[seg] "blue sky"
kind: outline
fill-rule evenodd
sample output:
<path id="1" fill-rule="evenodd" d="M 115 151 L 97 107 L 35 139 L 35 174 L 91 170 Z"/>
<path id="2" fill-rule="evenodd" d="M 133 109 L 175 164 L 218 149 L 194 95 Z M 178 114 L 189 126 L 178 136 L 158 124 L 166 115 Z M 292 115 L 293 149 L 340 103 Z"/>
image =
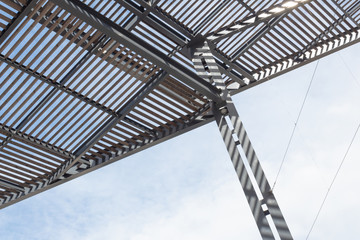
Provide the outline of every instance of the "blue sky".
<path id="1" fill-rule="evenodd" d="M 215 123 L 211 123 L 203 127 L 149 149 L 11 206 L 0 211 L 0 239 L 126 239 L 136 240 L 159 239 L 261 239 Z M 346 150 L 360 119 L 359 105 L 360 101 L 359 57 L 360 45 L 358 44 L 320 60 L 313 83 L 285 162 L 274 191 L 294 237 L 305 240 L 325 194 Z M 237 95 L 234 100 L 270 182 L 273 183 L 309 82 L 315 67 L 313 63 Z M 357 172 L 360 166 L 358 159 L 360 138 L 357 136 L 311 234 L 309 239 L 355 239 L 360 233 L 357 223 L 357 217 L 360 213 L 358 203 L 360 178 Z"/>

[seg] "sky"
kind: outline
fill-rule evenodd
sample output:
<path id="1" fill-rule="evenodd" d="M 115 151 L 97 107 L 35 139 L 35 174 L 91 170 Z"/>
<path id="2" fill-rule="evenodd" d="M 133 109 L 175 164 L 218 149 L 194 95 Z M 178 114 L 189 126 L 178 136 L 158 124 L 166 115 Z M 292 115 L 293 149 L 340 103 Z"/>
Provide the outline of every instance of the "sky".
<path id="1" fill-rule="evenodd" d="M 1 240 L 14 239 L 120 239 L 139 240 L 162 239 L 212 240 L 225 239 L 260 239 L 259 233 L 215 122 L 207 125 L 146 150 L 1 210 L 0 215 L 0 236 Z M 359 104 L 360 100 L 360 70 L 359 65 L 360 45 L 358 44 L 320 60 L 311 88 L 282 169 L 274 189 L 274 193 L 295 239 L 306 239 L 326 193 L 342 160 L 360 120 Z M 273 185 L 298 114 L 315 67 L 315 62 L 234 96 L 235 103 L 269 181 Z M 342 166 L 308 239 L 356 239 L 360 234 L 357 217 L 360 213 L 358 205 L 360 178 L 359 174 L 360 136 L 357 136 Z"/>

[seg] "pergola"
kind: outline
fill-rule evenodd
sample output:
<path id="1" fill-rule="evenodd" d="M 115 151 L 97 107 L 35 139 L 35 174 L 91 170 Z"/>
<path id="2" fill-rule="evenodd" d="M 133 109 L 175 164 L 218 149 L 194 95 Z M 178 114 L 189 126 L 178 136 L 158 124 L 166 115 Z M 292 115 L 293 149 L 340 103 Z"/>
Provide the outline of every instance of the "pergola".
<path id="1" fill-rule="evenodd" d="M 231 96 L 358 42 L 360 38 L 360 0 L 244 0 L 201 1 L 131 0 L 0 0 L 0 209 L 157 144 L 215 120 L 221 133 L 263 239 L 293 239 L 234 105 Z"/>

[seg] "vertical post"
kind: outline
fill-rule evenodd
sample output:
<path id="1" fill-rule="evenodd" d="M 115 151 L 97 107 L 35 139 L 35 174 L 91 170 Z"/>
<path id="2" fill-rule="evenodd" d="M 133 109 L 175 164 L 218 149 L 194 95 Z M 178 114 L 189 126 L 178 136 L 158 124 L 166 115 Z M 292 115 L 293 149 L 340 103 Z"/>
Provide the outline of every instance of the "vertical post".
<path id="1" fill-rule="evenodd" d="M 202 46 L 193 48 L 193 60 L 195 68 L 199 76 L 211 83 L 222 90 L 221 97 L 226 103 L 221 105 L 213 102 L 213 112 L 221 134 L 245 194 L 261 235 L 263 239 L 275 239 L 273 231 L 276 231 L 281 240 L 293 240 L 288 227 L 270 187 L 263 170 L 253 148 L 246 131 L 234 105 L 230 95 L 227 90 L 219 70 L 207 42 L 205 42 Z M 238 146 L 241 146 L 245 157 L 247 161 L 243 161 Z M 275 229 L 270 228 L 269 219 L 273 223 Z"/>

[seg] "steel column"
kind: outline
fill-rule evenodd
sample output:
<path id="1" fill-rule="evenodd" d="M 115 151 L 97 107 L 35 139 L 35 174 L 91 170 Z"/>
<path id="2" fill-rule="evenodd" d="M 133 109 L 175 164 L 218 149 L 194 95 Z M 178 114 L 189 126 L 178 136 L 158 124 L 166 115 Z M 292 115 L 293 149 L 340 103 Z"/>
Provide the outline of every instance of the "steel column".
<path id="1" fill-rule="evenodd" d="M 214 58 L 207 43 L 195 49 L 193 61 L 196 69 L 200 76 L 212 83 L 223 91 L 221 95 L 226 102 L 225 108 L 214 103 L 213 108 L 215 118 L 224 141 L 243 189 L 256 222 L 261 235 L 263 239 L 275 239 L 273 232 L 269 225 L 268 218 L 271 219 L 276 228 L 278 234 L 282 240 L 288 240 L 293 239 L 283 216 L 275 198 L 258 159 L 231 98 L 226 88 Z M 242 159 L 237 145 L 241 145 L 247 161 Z M 229 119 L 228 123 L 225 118 Z M 255 181 L 250 178 L 253 177 Z"/>

